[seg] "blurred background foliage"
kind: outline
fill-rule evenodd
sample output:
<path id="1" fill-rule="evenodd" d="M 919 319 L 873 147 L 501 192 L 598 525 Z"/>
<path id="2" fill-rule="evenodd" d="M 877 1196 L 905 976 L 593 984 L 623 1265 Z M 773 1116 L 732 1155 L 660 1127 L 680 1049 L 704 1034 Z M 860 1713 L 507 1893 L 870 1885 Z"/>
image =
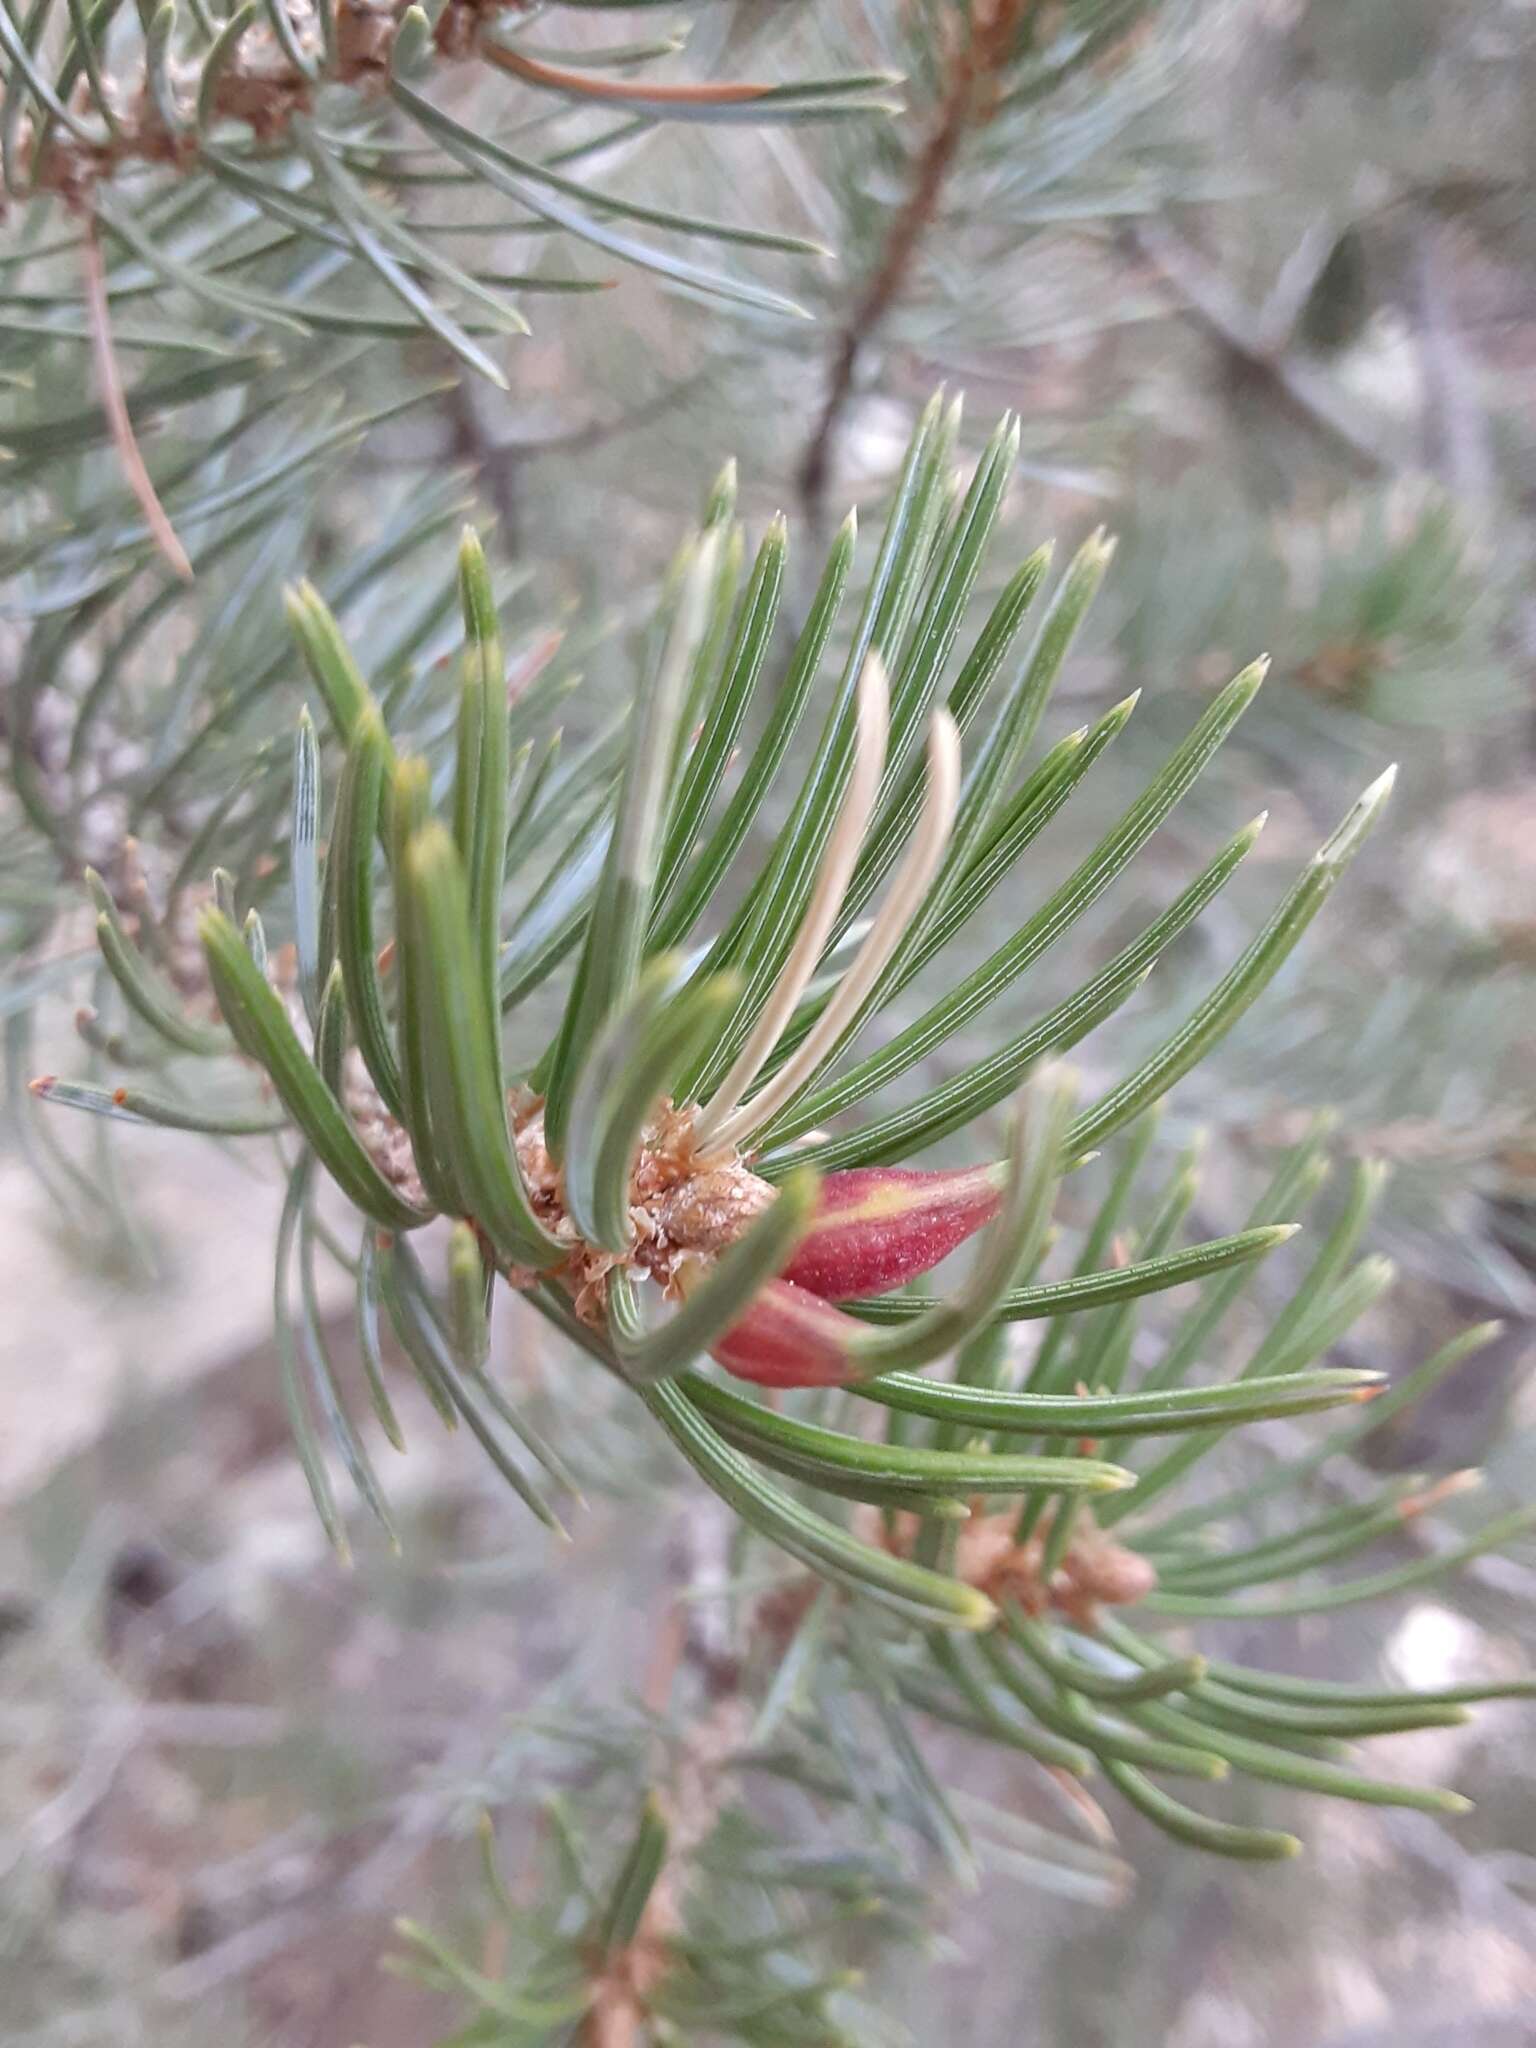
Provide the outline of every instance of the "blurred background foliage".
<path id="1" fill-rule="evenodd" d="M 1262 1007 L 1170 1105 L 1165 1141 L 1210 1134 L 1195 1235 L 1233 1228 L 1273 1149 L 1328 1103 L 1347 1146 L 1391 1163 L 1375 1231 L 1404 1274 L 1337 1361 L 1404 1367 L 1466 1320 L 1505 1320 L 1477 1378 L 1366 1446 L 1366 1463 L 1400 1472 L 1485 1466 L 1492 1508 L 1530 1498 L 1535 1414 L 1523 1375 L 1536 1313 L 1536 728 L 1534 720 L 1536 13 L 1524 0 L 975 0 L 712 0 L 690 14 L 689 76 L 903 76 L 902 111 L 812 125 L 662 125 L 597 146 L 580 106 L 540 146 L 588 152 L 581 174 L 674 215 L 725 214 L 839 253 L 753 252 L 747 268 L 810 317 L 709 295 L 508 218 L 495 189 L 449 188 L 487 268 L 514 279 L 532 334 L 483 344 L 510 385 L 499 391 L 337 269 L 326 300 L 374 320 L 258 337 L 245 307 L 117 266 L 116 343 L 157 379 L 142 437 L 162 501 L 199 574 L 190 589 L 163 564 L 92 404 L 87 321 L 12 297 L 0 322 L 0 440 L 7 462 L 0 710 L 16 788 L 0 804 L 0 941 L 11 1147 L 3 1172 L 5 1604 L 0 1616 L 0 1966 L 6 2038 L 29 2044 L 422 2041 L 462 2012 L 439 1984 L 380 1974 L 399 1906 L 502 1961 L 475 1885 L 474 1816 L 494 1807 L 511 1869 L 548 1834 L 523 1792 L 566 1702 L 638 1692 L 654 1617 L 699 1571 L 666 1469 L 631 1472 L 552 1563 L 467 1462 L 412 1449 L 403 1566 L 367 1547 L 351 1580 L 324 1566 L 272 1393 L 264 1330 L 269 1186 L 241 1159 L 134 1132 L 126 1149 L 45 1130 L 22 1084 L 40 1065 L 77 1065 L 69 1013 L 91 994 L 75 881 L 90 861 L 132 895 L 123 835 L 140 835 L 162 901 L 220 858 L 282 865 L 288 788 L 265 775 L 304 693 L 271 599 L 280 580 L 313 573 L 375 676 L 428 716 L 456 630 L 445 543 L 469 505 L 486 517 L 515 660 L 562 708 L 570 756 L 605 745 L 656 583 L 717 462 L 734 454 L 750 528 L 787 510 L 803 606 L 821 532 L 854 501 L 874 512 L 933 383 L 967 391 L 970 452 L 1005 403 L 1024 421 L 1003 561 L 1104 524 L 1120 538 L 1112 576 L 1054 710 L 1061 731 L 1141 688 L 1139 712 L 1098 772 L 1104 806 L 1126 799 L 1221 681 L 1264 648 L 1276 665 L 1253 713 L 1082 949 L 1105 958 L 1194 850 L 1266 801 L 1272 820 L 1247 869 L 1121 1020 L 1116 1063 L 1156 1040 L 1365 777 L 1398 758 L 1399 792 L 1370 856 Z M 960 1795 L 1017 1823 L 977 1893 L 953 1892 L 917 1941 L 897 1882 L 867 1988 L 922 2041 L 1504 2047 L 1536 2038 L 1531 1802 L 1514 1708 L 1466 1729 L 1393 1737 L 1406 1770 L 1454 1778 L 1481 1806 L 1469 1822 L 1332 1809 L 1305 1866 L 1236 1880 L 1129 1832 L 1067 1866 L 1028 1834 L 1053 1817 L 1002 1763 L 957 1762 Z M 1477 1566 L 1455 1598 L 1228 1630 L 1231 1655 L 1330 1677 L 1390 1670 L 1421 1683 L 1505 1669 L 1536 1592 L 1530 1552 Z M 655 1734 L 637 1703 L 561 1762 L 580 1821 L 615 1856 L 634 1817 L 604 1781 Z M 583 1470 L 613 1472 L 618 1424 L 563 1413 L 542 1344 L 522 1317 L 501 1338 Z M 62 224 L 19 202 L 4 233 L 9 267 Z M 394 195 L 422 229 L 444 218 L 443 187 L 403 180 Z M 262 288 L 286 294 L 303 248 L 260 256 Z M 832 1857 L 860 1844 L 842 1809 L 816 1802 Z M 382 115 L 363 134 L 360 171 L 399 137 Z M 1041 858 L 1066 870 L 1083 817 Z M 598 11 L 577 23 L 587 44 L 615 36 Z"/>

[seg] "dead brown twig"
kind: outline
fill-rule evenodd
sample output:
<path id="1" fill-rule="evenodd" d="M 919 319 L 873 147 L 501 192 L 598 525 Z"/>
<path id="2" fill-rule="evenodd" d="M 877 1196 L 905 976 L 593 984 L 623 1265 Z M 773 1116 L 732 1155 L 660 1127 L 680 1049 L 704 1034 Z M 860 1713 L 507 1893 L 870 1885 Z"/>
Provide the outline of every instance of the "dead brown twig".
<path id="1" fill-rule="evenodd" d="M 162 555 L 182 581 L 193 582 L 195 571 L 159 498 L 138 445 L 120 377 L 112 336 L 105 267 L 94 220 L 87 219 L 82 244 L 82 261 L 86 307 L 98 392 L 124 478 L 146 521 L 151 535 Z"/>

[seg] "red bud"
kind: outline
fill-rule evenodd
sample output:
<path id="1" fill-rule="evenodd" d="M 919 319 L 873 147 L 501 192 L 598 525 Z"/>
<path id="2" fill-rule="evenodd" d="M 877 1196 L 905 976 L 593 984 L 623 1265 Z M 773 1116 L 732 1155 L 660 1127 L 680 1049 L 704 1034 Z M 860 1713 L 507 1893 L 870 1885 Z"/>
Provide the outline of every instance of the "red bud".
<path id="1" fill-rule="evenodd" d="M 713 1356 L 736 1377 L 772 1387 L 841 1385 L 859 1376 L 854 1344 L 861 1333 L 859 1325 L 804 1288 L 785 1280 L 774 1280 L 761 1289 L 736 1324 L 714 1348 Z"/>
<path id="2" fill-rule="evenodd" d="M 828 1302 L 885 1292 L 931 1269 L 997 1214 L 1006 1170 L 1001 1162 L 964 1170 L 918 1170 L 889 1167 L 864 1168 L 828 1175 L 822 1183 L 815 1223 L 782 1276 Z"/>

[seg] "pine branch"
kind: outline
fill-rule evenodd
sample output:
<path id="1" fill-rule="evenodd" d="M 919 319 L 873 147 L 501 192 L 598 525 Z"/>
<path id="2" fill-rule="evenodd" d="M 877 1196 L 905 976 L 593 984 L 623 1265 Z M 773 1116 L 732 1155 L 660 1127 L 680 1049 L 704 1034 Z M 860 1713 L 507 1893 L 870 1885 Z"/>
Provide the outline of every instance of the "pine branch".
<path id="1" fill-rule="evenodd" d="M 220 1132 L 269 1127 L 271 1106 L 213 1111 L 180 1080 L 180 1062 L 243 1064 L 280 1103 L 297 1149 L 278 1237 L 276 1305 L 287 1401 L 316 1505 L 339 1550 L 350 1542 L 325 1455 L 329 1442 L 387 1534 L 392 1523 L 319 1327 L 315 1261 L 338 1256 L 358 1286 L 360 1331 L 379 1305 L 444 1422 L 463 1422 L 531 1512 L 553 1529 L 573 1476 L 487 1369 L 486 1305 L 498 1277 L 583 1351 L 742 1523 L 827 1589 L 840 1684 L 869 1691 L 938 1846 L 968 1852 L 901 1719 L 909 1705 L 1079 1774 L 1098 1763 L 1127 1799 L 1179 1839 L 1249 1859 L 1293 1854 L 1293 1836 L 1218 1819 L 1163 1791 L 1160 1773 L 1216 1781 L 1232 1772 L 1356 1800 L 1458 1811 L 1454 1794 L 1367 1778 L 1330 1760 L 1335 1735 L 1379 1733 L 1460 1703 L 1429 1698 L 1346 1712 L 1321 1696 L 1266 1715 L 1115 1617 L 1310 1612 L 1414 1587 L 1525 1532 L 1530 1513 L 1501 1516 L 1444 1552 L 1340 1581 L 1327 1577 L 1462 1490 L 1395 1488 L 1317 1520 L 1295 1505 L 1280 1535 L 1208 1555 L 1205 1517 L 1163 1504 L 1236 1428 L 1369 1400 L 1381 1378 L 1318 1365 L 1391 1281 L 1386 1260 L 1356 1257 L 1379 1176 L 1363 1169 L 1333 1230 L 1232 1375 L 1207 1369 L 1223 1323 L 1319 1181 L 1321 1140 L 1308 1136 L 1243 1230 L 1199 1246 L 1179 1242 L 1199 1177 L 1193 1153 L 1150 1195 L 1139 1191 L 1158 1099 L 1229 1033 L 1287 960 L 1366 839 L 1392 782 L 1379 776 L 1300 872 L 1262 929 L 1164 1040 L 1083 1110 L 1058 1056 L 1128 999 L 1156 954 L 1218 895 L 1255 836 L 1250 826 L 1131 947 L 994 1059 L 974 1060 L 915 1112 L 853 1122 L 822 1180 L 809 1115 L 846 1114 L 976 1015 L 1132 863 L 1253 700 L 1261 665 L 1231 683 L 1078 870 L 984 964 L 863 1061 L 854 1042 L 922 963 L 965 928 L 1093 759 L 1082 733 L 1010 784 L 1110 551 L 1097 537 L 1070 567 L 1025 659 L 1006 665 L 1044 561 L 1018 572 L 947 692 L 946 665 L 1015 446 L 1005 420 L 955 511 L 944 493 L 956 416 L 935 401 L 919 425 L 809 771 L 758 871 L 710 942 L 683 955 L 788 757 L 844 590 L 853 529 L 840 540 L 783 693 L 729 799 L 723 783 L 764 664 L 783 585 L 784 529 L 774 521 L 748 574 L 728 468 L 664 590 L 620 770 L 601 748 L 563 784 L 532 765 L 540 705 L 509 699 L 496 596 L 474 533 L 459 551 L 463 650 L 455 698 L 417 724 L 426 755 L 397 752 L 384 706 L 317 591 L 291 593 L 289 615 L 342 763 L 337 811 L 325 833 L 325 751 L 306 714 L 298 723 L 285 881 L 240 923 L 234 887 L 218 877 L 197 922 L 223 1030 L 211 1029 L 157 962 L 165 939 L 142 906 L 134 932 L 99 888 L 103 959 L 137 1028 L 164 1041 L 152 1088 L 44 1081 L 42 1099 L 111 1118 Z M 611 1895 L 590 2027 L 612 2040 L 671 1994 L 646 1911 L 675 1929 L 665 1821 L 647 1808 Z M 1123 1132 L 1125 1153 L 1069 1276 L 1043 1280 L 1059 1184 Z M 1007 1155 L 959 1169 L 892 1167 L 891 1151 L 954 1128 L 1016 1090 Z M 508 1087 L 504 1018 L 565 957 L 573 962 L 562 1015 L 543 1053 Z M 338 1252 L 314 1209 L 320 1167 L 364 1219 L 361 1258 Z M 1167 1287 L 1193 1279 L 1200 1292 L 1146 1369 L 1139 1318 Z M 978 1246 L 963 1284 L 929 1299 L 900 1293 L 973 1236 Z M 413 1245 L 434 1214 L 452 1221 L 445 1287 L 433 1287 Z M 964 732 L 990 688 L 993 718 L 966 769 Z M 371 1336 L 368 1396 L 386 1433 L 392 1419 Z M 1043 1332 L 1027 1372 L 1007 1339 L 1017 1322 Z M 381 946 L 375 874 L 387 874 L 395 936 Z M 1294 1495 L 1312 1467 L 1302 1457 L 1276 1474 L 1276 1499 Z M 697 1369 L 707 1354 L 745 1385 L 731 1393 Z M 865 926 L 854 921 L 889 872 L 888 894 Z"/>
<path id="2" fill-rule="evenodd" d="M 672 55 L 680 39 L 571 52 L 571 63 L 551 63 L 526 47 L 527 14 L 511 0 L 453 0 L 433 16 L 396 0 L 252 0 L 222 22 L 198 5 L 183 19 L 169 4 L 143 17 L 137 47 L 108 11 L 63 18 L 57 0 L 40 0 L 22 24 L 0 28 L 10 67 L 0 151 L 0 185 L 17 209 L 57 203 L 119 257 L 99 287 L 109 302 L 165 288 L 201 322 L 178 346 L 223 356 L 220 332 L 293 351 L 308 336 L 431 334 L 462 362 L 504 389 L 506 380 L 493 343 L 528 331 L 518 301 L 529 291 L 598 289 L 607 281 L 493 271 L 459 260 L 459 235 L 484 235 L 486 220 L 457 206 L 465 188 L 486 188 L 507 231 L 539 238 L 555 229 L 612 259 L 654 272 L 671 287 L 778 317 L 800 317 L 795 301 L 726 267 L 674 252 L 665 238 L 685 237 L 763 253 L 826 255 L 819 243 L 752 222 L 699 217 L 588 181 L 587 159 L 624 147 L 629 155 L 661 121 L 801 124 L 889 110 L 886 74 L 756 82 L 609 77 Z M 2 258 L 13 289 L 31 269 L 42 287 L 21 294 L 23 304 L 54 315 L 72 304 L 50 261 L 66 244 L 24 231 Z M 433 83 L 460 68 L 493 82 L 468 121 L 432 97 Z M 573 125 L 563 147 L 529 156 L 525 137 L 562 115 Z M 437 185 L 455 206 L 448 220 L 425 217 L 421 187 Z M 328 297 L 322 287 L 343 271 L 359 290 Z M 70 330 L 39 319 L 31 334 L 45 344 Z M 522 102 L 509 125 L 499 113 L 510 93 Z"/>
<path id="3" fill-rule="evenodd" d="M 1065 235 L 1076 221 L 1144 209 L 1134 172 L 1119 193 L 1114 162 L 1106 163 L 1107 190 L 1081 190 L 1085 173 L 1163 86 L 1177 32 L 1176 11 L 1151 0 L 1083 0 L 1068 9 L 1037 5 L 1035 0 L 988 0 L 962 9 L 913 7 L 877 31 L 911 80 L 912 133 L 870 134 L 868 154 L 846 170 L 840 193 L 846 262 L 866 244 L 861 284 L 852 301 L 829 305 L 834 330 L 826 392 L 795 468 L 799 502 L 810 530 L 820 537 L 830 474 L 866 365 L 878 341 L 894 327 L 928 363 L 945 359 L 933 329 L 960 328 L 959 358 L 968 368 L 977 358 L 974 331 L 988 324 L 986 278 L 998 246 L 1029 247 L 1052 223 L 1052 201 L 1060 205 Z M 1016 295 L 1007 303 L 998 340 L 1011 349 L 1020 346 Z M 972 262 L 956 261 L 955 248 L 971 251 Z"/>
<path id="4" fill-rule="evenodd" d="M 385 92 L 397 70 L 417 71 L 427 50 L 445 62 L 483 63 L 579 101 L 694 112 L 746 109 L 784 95 L 767 86 L 733 82 L 629 86 L 538 63 L 495 39 L 500 17 L 521 12 L 521 0 L 448 0 L 433 22 L 410 0 L 322 0 L 315 6 L 283 0 L 261 20 L 254 4 L 239 9 L 212 39 L 196 82 L 195 125 L 183 103 L 185 84 L 170 63 L 168 18 L 149 31 L 140 75 L 133 81 L 107 78 L 85 62 L 89 44 L 79 43 L 67 74 L 77 89 L 81 109 L 101 116 L 98 134 L 45 81 L 12 28 L 10 55 L 45 114 L 26 123 L 12 146 L 6 181 L 17 197 L 54 193 L 85 209 L 100 186 L 141 162 L 186 173 L 200 162 L 208 129 L 222 119 L 242 123 L 268 148 L 287 140 L 294 122 L 310 113 L 319 90 L 337 85 L 373 99 Z M 403 34 L 410 46 L 409 58 L 398 49 Z"/>

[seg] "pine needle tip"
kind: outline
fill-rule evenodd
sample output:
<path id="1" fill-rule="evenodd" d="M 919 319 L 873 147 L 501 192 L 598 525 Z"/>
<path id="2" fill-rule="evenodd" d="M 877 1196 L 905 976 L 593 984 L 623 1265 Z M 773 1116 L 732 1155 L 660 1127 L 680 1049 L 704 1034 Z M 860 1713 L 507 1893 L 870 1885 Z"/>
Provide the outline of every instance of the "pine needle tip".
<path id="1" fill-rule="evenodd" d="M 999 1618 L 997 1607 L 990 1597 L 975 1587 L 960 1588 L 963 1596 L 957 1606 L 955 1617 L 959 1626 L 977 1632 L 984 1632 L 995 1626 Z"/>
<path id="2" fill-rule="evenodd" d="M 1324 843 L 1315 857 L 1319 863 L 1340 866 L 1351 858 L 1372 828 L 1391 794 L 1395 783 L 1398 766 L 1394 762 L 1364 790 L 1330 837 Z"/>

